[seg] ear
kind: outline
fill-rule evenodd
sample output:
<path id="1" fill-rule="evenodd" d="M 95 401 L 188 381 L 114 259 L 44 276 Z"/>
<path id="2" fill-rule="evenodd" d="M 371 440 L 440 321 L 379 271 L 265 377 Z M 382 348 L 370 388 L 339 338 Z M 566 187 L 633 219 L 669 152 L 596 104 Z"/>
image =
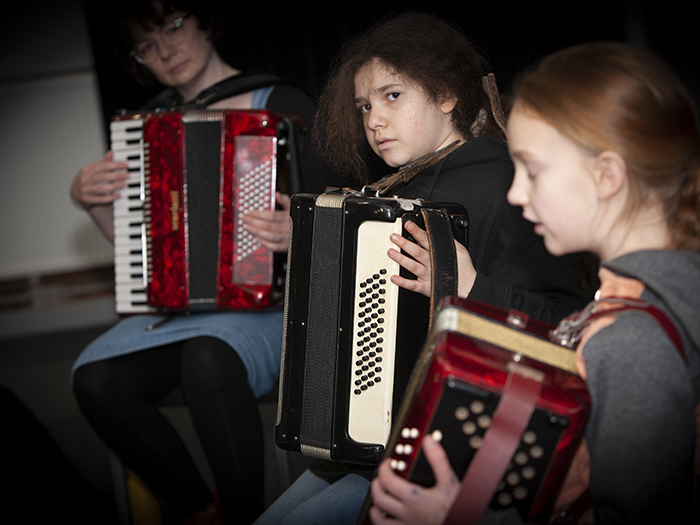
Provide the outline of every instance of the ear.
<path id="1" fill-rule="evenodd" d="M 458 99 L 456 96 L 450 93 L 442 97 L 438 105 L 439 110 L 444 114 L 448 114 L 452 112 L 456 106 Z"/>
<path id="2" fill-rule="evenodd" d="M 597 185 L 598 195 L 601 200 L 606 200 L 611 198 L 618 194 L 626 186 L 628 174 L 626 161 L 616 152 L 607 150 L 600 153 L 595 159 L 594 174 Z"/>

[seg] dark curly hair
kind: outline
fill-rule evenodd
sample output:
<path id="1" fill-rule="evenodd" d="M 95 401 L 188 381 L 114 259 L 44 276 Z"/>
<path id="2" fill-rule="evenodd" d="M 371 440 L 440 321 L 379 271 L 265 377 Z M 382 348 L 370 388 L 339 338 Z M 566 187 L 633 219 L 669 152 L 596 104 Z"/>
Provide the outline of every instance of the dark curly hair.
<path id="1" fill-rule="evenodd" d="M 365 33 L 347 43 L 336 58 L 333 69 L 320 93 L 316 123 L 315 145 L 320 154 L 360 183 L 368 183 L 371 176 L 368 166 L 372 153 L 366 139 L 361 116 L 354 104 L 354 79 L 357 72 L 374 59 L 378 59 L 395 72 L 420 85 L 431 100 L 437 101 L 454 94 L 458 101 L 451 115 L 456 127 L 465 137 L 473 137 L 470 129 L 481 108 L 485 108 L 489 114 L 485 128 L 480 135 L 503 136 L 490 115 L 488 101 L 481 83 L 489 68 L 487 61 L 465 36 L 461 29 L 432 14 L 422 12 L 410 11 L 403 13 L 390 15 L 372 27 Z"/>
<path id="2" fill-rule="evenodd" d="M 218 16 L 212 2 L 204 0 L 195 1 L 191 0 L 122 0 L 118 8 L 116 33 L 113 39 L 113 48 L 115 56 L 124 70 L 128 73 L 140 84 L 146 86 L 154 84 L 156 80 L 147 68 L 138 62 L 130 55 L 136 43 L 135 34 L 137 30 L 146 31 L 151 31 L 162 25 L 167 17 L 176 12 L 183 12 L 196 16 L 199 23 L 199 28 L 207 33 L 212 42 L 216 40 L 221 33 L 223 23 L 222 18 Z"/>

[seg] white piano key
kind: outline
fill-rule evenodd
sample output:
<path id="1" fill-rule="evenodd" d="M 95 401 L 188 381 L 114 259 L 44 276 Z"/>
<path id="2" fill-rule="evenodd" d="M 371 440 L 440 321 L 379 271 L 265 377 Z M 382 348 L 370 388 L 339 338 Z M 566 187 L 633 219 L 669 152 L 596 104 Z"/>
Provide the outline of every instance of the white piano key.
<path id="1" fill-rule="evenodd" d="M 115 226 L 114 230 L 115 236 L 124 237 L 125 240 L 134 240 L 138 239 L 138 243 L 141 244 L 141 232 L 140 228 L 130 227 L 127 225 L 120 224 Z"/>
<path id="2" fill-rule="evenodd" d="M 113 120 L 110 124 L 110 130 L 113 132 L 117 132 L 126 130 L 131 128 L 138 127 L 143 128 L 143 118 L 131 118 L 129 119 Z"/>
<path id="3" fill-rule="evenodd" d="M 139 239 L 138 242 L 132 240 L 128 240 L 124 242 L 115 243 L 115 256 L 118 255 L 127 254 L 136 250 L 141 250 L 141 243 Z"/>
<path id="4" fill-rule="evenodd" d="M 115 204 L 113 208 L 115 219 L 119 219 L 119 222 L 126 224 L 139 222 L 140 223 L 144 222 L 144 213 L 143 206 L 133 203 L 123 202 L 119 204 Z"/>

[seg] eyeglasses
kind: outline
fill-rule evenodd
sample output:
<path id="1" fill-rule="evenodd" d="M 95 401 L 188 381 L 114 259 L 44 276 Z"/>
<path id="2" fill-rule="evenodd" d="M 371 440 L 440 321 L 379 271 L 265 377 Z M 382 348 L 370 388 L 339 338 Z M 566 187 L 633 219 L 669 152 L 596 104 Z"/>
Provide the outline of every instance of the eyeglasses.
<path id="1" fill-rule="evenodd" d="M 157 38 L 163 45 L 170 46 L 175 46 L 179 44 L 183 41 L 186 31 L 184 24 L 184 20 L 192 15 L 190 14 L 177 18 L 161 27 Z M 129 55 L 141 64 L 146 64 L 153 61 L 158 56 L 159 52 L 158 43 L 154 40 L 150 40 L 139 43 Z"/>

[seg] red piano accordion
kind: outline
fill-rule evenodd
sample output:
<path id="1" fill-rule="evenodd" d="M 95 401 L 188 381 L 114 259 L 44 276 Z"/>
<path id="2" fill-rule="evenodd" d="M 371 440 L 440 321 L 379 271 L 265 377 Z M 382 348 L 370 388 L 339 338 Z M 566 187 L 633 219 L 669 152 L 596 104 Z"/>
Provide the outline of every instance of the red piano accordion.
<path id="1" fill-rule="evenodd" d="M 453 469 L 462 480 L 464 488 L 445 522 L 476 523 L 486 508 L 516 511 L 526 523 L 547 523 L 557 494 L 580 442 L 590 408 L 590 401 L 584 381 L 576 373 L 574 362 L 575 352 L 549 340 L 550 327 L 515 311 L 507 312 L 479 302 L 448 297 L 443 301 L 424 351 L 415 368 L 385 454 L 397 474 L 422 486 L 434 485 L 432 471 L 421 450 L 421 438 L 430 433 L 445 449 Z M 365 523 L 371 502 L 369 496 L 360 523 Z"/>
<path id="2" fill-rule="evenodd" d="M 258 309 L 283 304 L 284 256 L 266 249 L 245 228 L 239 217 L 253 209 L 275 209 L 275 191 L 290 193 L 298 190 L 295 139 L 299 124 L 295 117 L 264 110 L 237 111 L 193 109 L 147 113 L 125 113 L 114 118 L 111 124 L 111 138 L 114 160 L 128 161 L 130 177 L 121 196 L 114 204 L 114 228 L 117 313 L 194 311 L 220 309 Z"/>
<path id="3" fill-rule="evenodd" d="M 400 273 L 400 267 L 387 256 L 391 232 L 406 235 L 404 224 L 409 220 L 425 226 L 431 239 L 438 234 L 454 252 L 454 238 L 466 245 L 467 231 L 467 211 L 461 205 L 404 199 L 368 197 L 357 192 L 339 190 L 318 195 L 298 194 L 293 196 L 291 207 L 291 231 L 285 305 L 285 323 L 281 366 L 279 407 L 276 425 L 276 442 L 279 447 L 313 457 L 363 464 L 377 464 L 381 458 L 405 387 L 428 334 L 430 306 L 426 296 L 406 291 L 391 283 L 389 276 Z"/>

